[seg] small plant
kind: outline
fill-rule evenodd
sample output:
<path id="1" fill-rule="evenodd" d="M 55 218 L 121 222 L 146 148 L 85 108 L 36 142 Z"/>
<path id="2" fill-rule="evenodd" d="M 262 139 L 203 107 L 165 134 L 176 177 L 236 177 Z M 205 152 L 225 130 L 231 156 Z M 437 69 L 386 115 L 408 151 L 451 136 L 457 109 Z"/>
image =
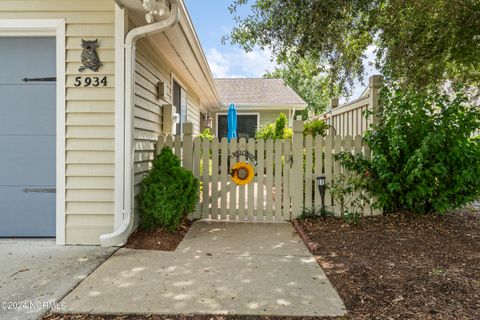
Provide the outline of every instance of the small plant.
<path id="1" fill-rule="evenodd" d="M 335 175 L 329 187 L 330 193 L 339 207 L 341 216 L 346 222 L 356 224 L 363 215 L 365 207 L 369 202 L 369 200 L 363 191 L 364 185 L 364 181 L 362 177 L 355 173 L 352 173 L 343 173 Z"/>
<path id="2" fill-rule="evenodd" d="M 214 137 L 211 132 L 209 128 L 206 128 L 206 129 L 202 131 L 199 135 L 199 136 L 202 140 L 206 139 L 210 141 L 210 142 L 212 141 Z"/>
<path id="3" fill-rule="evenodd" d="M 361 214 L 357 212 L 350 212 L 348 211 L 344 213 L 343 217 L 343 221 L 349 224 L 356 225 L 360 222 Z"/>
<path id="4" fill-rule="evenodd" d="M 284 113 L 280 113 L 279 117 L 276 119 L 275 126 L 275 138 L 278 139 L 283 139 L 285 135 L 285 131 L 287 127 L 287 119 Z"/>
<path id="5" fill-rule="evenodd" d="M 265 125 L 258 130 L 255 135 L 255 139 L 280 139 L 284 140 L 291 139 L 293 134 L 292 129 L 287 126 L 287 119 L 284 113 L 280 113 L 279 117 L 276 119 L 275 123 L 270 123 Z"/>
<path id="6" fill-rule="evenodd" d="M 327 124 L 322 120 L 318 119 L 304 123 L 304 129 L 303 131 L 304 135 L 310 135 L 315 136 L 317 135 L 326 136 L 327 133 L 331 126 Z"/>
<path id="7" fill-rule="evenodd" d="M 331 216 L 333 216 L 333 213 L 321 207 L 315 207 L 307 208 L 309 207 L 304 207 L 303 206 L 301 215 L 298 217 L 301 219 L 310 219 L 325 218 Z"/>
<path id="8" fill-rule="evenodd" d="M 171 148 L 165 147 L 155 159 L 153 163 L 153 167 L 144 179 L 142 183 L 142 189 L 138 199 L 141 215 L 141 227 L 147 230 L 152 230 L 160 228 L 170 231 L 176 230 L 189 213 L 193 212 L 199 199 L 199 181 L 195 178 L 191 172 L 181 167 L 179 159 L 173 154 Z"/>

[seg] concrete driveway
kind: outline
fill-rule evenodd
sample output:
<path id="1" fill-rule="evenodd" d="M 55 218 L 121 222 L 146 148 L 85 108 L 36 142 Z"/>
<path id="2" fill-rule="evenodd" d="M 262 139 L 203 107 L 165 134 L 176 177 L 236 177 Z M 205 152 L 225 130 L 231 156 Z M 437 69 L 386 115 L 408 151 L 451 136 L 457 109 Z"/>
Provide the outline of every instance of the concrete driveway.
<path id="1" fill-rule="evenodd" d="M 52 307 L 102 263 L 117 249 L 114 248 L 102 248 L 94 246 L 56 246 L 54 240 L 16 240 L 0 239 L 0 319 L 14 320 L 19 319 L 36 319 Z M 61 309 L 61 305 L 56 305 Z"/>
<path id="2" fill-rule="evenodd" d="M 104 314 L 221 314 L 299 316 L 336 316 L 345 314 L 345 308 L 342 301 L 313 257 L 308 251 L 290 223 L 219 223 L 199 221 L 194 223 L 184 239 L 175 252 L 121 249 L 61 301 L 67 308 L 62 312 Z"/>

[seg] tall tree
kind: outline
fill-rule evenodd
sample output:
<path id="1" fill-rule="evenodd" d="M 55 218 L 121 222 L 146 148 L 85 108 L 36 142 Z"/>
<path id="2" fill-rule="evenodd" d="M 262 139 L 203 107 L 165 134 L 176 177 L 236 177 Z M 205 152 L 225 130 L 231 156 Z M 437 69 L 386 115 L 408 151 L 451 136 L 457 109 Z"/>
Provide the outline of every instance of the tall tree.
<path id="1" fill-rule="evenodd" d="M 316 62 L 319 68 L 319 72 L 328 74 L 330 80 L 345 92 L 357 77 L 362 79 L 364 71 L 363 59 L 369 46 L 376 46 L 376 65 L 384 75 L 398 82 L 405 87 L 419 89 L 443 86 L 447 82 L 460 83 L 477 87 L 480 83 L 480 0 L 270 0 L 232 0 L 231 11 L 237 23 L 231 34 L 225 38 L 247 50 L 251 50 L 255 45 L 271 48 L 279 63 L 290 63 L 306 58 Z M 251 3 L 252 12 L 245 16 L 237 15 L 237 8 Z"/>
<path id="2" fill-rule="evenodd" d="M 333 97 L 339 96 L 340 93 L 337 86 L 331 86 L 331 82 L 326 74 L 320 72 L 315 62 L 308 59 L 302 59 L 299 61 L 286 63 L 281 67 L 276 68 L 275 70 L 264 75 L 267 78 L 282 78 L 286 84 L 290 86 L 308 105 L 308 110 L 312 110 L 315 114 L 319 114 L 325 111 L 329 105 L 330 98 Z"/>

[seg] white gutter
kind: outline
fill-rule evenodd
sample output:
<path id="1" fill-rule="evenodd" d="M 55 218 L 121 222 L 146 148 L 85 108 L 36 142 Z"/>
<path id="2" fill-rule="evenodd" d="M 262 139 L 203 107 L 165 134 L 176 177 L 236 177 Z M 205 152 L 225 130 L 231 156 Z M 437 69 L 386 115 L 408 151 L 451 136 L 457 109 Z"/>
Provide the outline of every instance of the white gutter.
<path id="1" fill-rule="evenodd" d="M 133 206 L 134 202 L 133 181 L 133 159 L 134 154 L 133 143 L 134 138 L 133 133 L 134 109 L 134 87 L 135 83 L 134 79 L 135 71 L 135 45 L 137 40 L 147 35 L 161 32 L 174 26 L 179 21 L 179 7 L 178 0 L 171 0 L 171 9 L 166 15 L 162 16 L 162 21 L 150 24 L 133 29 L 126 36 L 124 45 L 125 53 L 125 89 L 124 112 L 124 117 L 122 125 L 124 126 L 123 134 L 124 156 L 123 163 L 117 165 L 123 166 L 123 203 L 121 215 L 123 216 L 123 220 L 119 228 L 112 233 L 100 235 L 100 245 L 106 247 L 123 245 L 132 231 L 134 224 L 134 211 Z"/>

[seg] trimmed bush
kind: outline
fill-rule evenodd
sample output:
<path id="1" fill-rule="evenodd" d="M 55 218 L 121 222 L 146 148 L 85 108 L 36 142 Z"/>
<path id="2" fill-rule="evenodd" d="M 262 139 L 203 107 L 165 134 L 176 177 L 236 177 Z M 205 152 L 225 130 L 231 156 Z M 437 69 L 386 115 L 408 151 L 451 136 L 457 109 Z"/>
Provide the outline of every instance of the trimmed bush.
<path id="1" fill-rule="evenodd" d="M 193 212 L 199 199 L 199 181 L 195 178 L 191 172 L 181 167 L 179 159 L 173 154 L 171 148 L 165 147 L 155 159 L 153 163 L 153 167 L 144 179 L 142 183 L 142 189 L 138 199 L 140 207 L 141 217 L 141 228 L 148 230 L 153 230 L 159 228 L 171 231 L 177 230 L 183 220 L 189 213 Z"/>
<path id="2" fill-rule="evenodd" d="M 280 113 L 279 117 L 277 118 L 275 123 L 270 123 L 265 125 L 259 129 L 257 131 L 255 135 L 255 139 L 274 139 L 272 140 L 279 139 L 286 140 L 292 138 L 293 133 L 291 128 L 287 127 L 287 119 L 284 113 Z"/>

